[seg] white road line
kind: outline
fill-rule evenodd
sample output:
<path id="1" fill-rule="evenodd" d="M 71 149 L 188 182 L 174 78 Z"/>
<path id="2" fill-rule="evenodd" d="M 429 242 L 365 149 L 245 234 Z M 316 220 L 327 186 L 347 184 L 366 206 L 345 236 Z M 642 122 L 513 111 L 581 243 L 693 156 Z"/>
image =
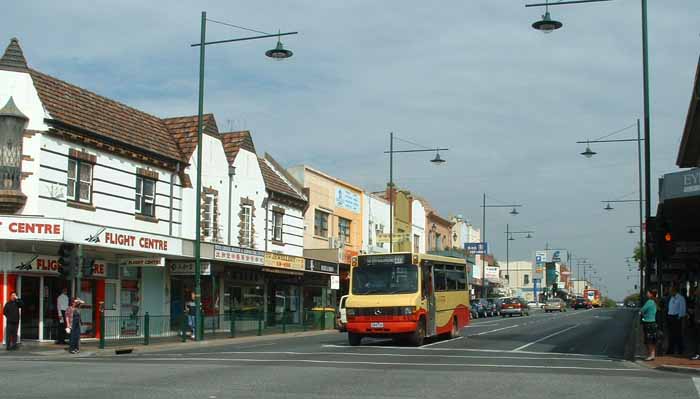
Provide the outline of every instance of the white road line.
<path id="1" fill-rule="evenodd" d="M 468 337 L 471 337 L 484 335 L 500 331 L 508 329 L 515 328 L 520 326 L 519 324 L 515 324 L 515 325 L 504 327 L 479 333 L 469 335 Z"/>
<path id="2" fill-rule="evenodd" d="M 700 397 L 700 378 L 696 377 L 695 377 L 693 378 L 692 379 L 694 384 L 699 397 Z"/>
<path id="3" fill-rule="evenodd" d="M 579 326 L 579 324 L 575 325 L 546 336 L 537 340 L 521 346 L 517 348 L 513 349 L 513 352 L 517 352 L 530 346 L 540 342 L 558 335 L 568 331 Z"/>
<path id="4" fill-rule="evenodd" d="M 192 353 L 189 355 L 200 356 L 206 356 L 211 359 L 221 359 L 210 355 L 298 355 L 317 356 L 340 355 L 345 356 L 374 357 L 383 356 L 388 357 L 419 358 L 474 359 L 499 359 L 522 360 L 549 360 L 602 362 L 611 363 L 616 361 L 611 359 L 590 359 L 586 358 L 582 359 L 578 358 L 574 359 L 565 357 L 549 357 L 545 358 L 530 356 L 511 356 L 475 355 L 454 355 L 432 354 L 411 354 L 389 353 L 372 353 L 350 352 L 301 352 L 279 351 L 229 351 L 225 352 L 210 352 Z"/>
<path id="5" fill-rule="evenodd" d="M 445 343 L 463 339 L 465 337 L 460 336 L 458 337 L 446 340 L 443 340 L 439 341 L 424 345 L 418 348 L 425 348 L 440 344 L 444 344 Z"/>
<path id="6" fill-rule="evenodd" d="M 297 359 L 263 359 L 241 358 L 234 359 L 214 358 L 188 358 L 187 361 L 216 361 L 231 362 L 278 363 L 299 363 L 322 364 L 355 365 L 405 366 L 431 367 L 470 368 L 493 368 L 538 369 L 575 370 L 604 371 L 638 372 L 642 369 L 632 368 L 606 368 L 571 366 L 522 365 L 494 364 L 454 364 L 432 363 L 411 363 L 389 362 L 365 362 L 361 361 L 329 360 Z M 137 360 L 146 361 L 172 361 L 172 358 L 140 358 Z M 129 359 L 132 361 L 137 359 Z"/>
<path id="7" fill-rule="evenodd" d="M 410 350 L 433 351 L 451 351 L 472 352 L 495 353 L 514 353 L 513 350 L 483 349 L 467 348 L 438 348 L 434 347 L 428 348 L 406 347 L 398 346 L 367 346 L 355 347 L 346 345 L 325 344 L 321 347 L 338 348 L 386 349 L 397 350 Z M 582 354 L 576 353 L 554 352 L 521 351 L 518 351 L 517 354 L 524 354 L 548 356 L 567 356 L 581 358 L 595 358 L 608 359 L 609 357 L 604 355 Z M 548 358 L 543 356 L 542 360 L 546 360 Z"/>

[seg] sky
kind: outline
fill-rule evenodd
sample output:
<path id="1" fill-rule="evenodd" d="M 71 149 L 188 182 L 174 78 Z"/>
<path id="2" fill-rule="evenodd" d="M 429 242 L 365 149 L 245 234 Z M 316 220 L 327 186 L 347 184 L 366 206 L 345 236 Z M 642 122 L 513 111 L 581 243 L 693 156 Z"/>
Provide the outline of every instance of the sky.
<path id="1" fill-rule="evenodd" d="M 592 145 L 598 154 L 589 160 L 578 154 L 586 148 L 575 141 L 590 140 L 632 126 L 610 138 L 636 138 L 636 118 L 643 118 L 640 1 L 627 0 L 550 7 L 551 16 L 564 24 L 562 29 L 547 35 L 530 28 L 545 10 L 525 7 L 523 0 L 484 0 L 427 2 L 409 1 L 182 1 L 33 1 L 15 2 L 0 15 L 0 44 L 17 36 L 31 67 L 161 117 L 196 114 L 199 52 L 189 44 L 199 42 L 201 13 L 206 10 L 208 19 L 267 32 L 296 31 L 300 34 L 281 38 L 295 56 L 279 63 L 263 56 L 277 41 L 269 39 L 206 47 L 205 112 L 214 113 L 221 131 L 251 129 L 258 153 L 268 152 L 287 167 L 305 163 L 372 191 L 382 190 L 388 180 L 389 133 L 428 148 L 450 148 L 440 154 L 448 161 L 442 166 L 431 165 L 432 153 L 397 154 L 394 165 L 396 184 L 428 199 L 444 216 L 461 215 L 481 227 L 483 192 L 489 204 L 521 204 L 520 215 L 511 216 L 506 208 L 487 208 L 486 239 L 499 260 L 505 260 L 506 229 L 536 231 L 532 239 L 519 238 L 510 244 L 511 260 L 532 260 L 537 249 L 564 248 L 593 264 L 610 296 L 619 299 L 633 291 L 637 277 L 625 264 L 638 238 L 626 226 L 638 224 L 638 203 L 614 203 L 614 211 L 603 211 L 603 200 L 635 199 L 638 191 L 636 143 Z M 651 116 L 652 211 L 656 210 L 657 177 L 677 170 L 675 161 L 688 107 L 700 46 L 700 3 L 696 0 L 648 1 Z M 221 40 L 258 34 L 208 21 L 207 40 Z M 422 148 L 397 140 L 396 149 Z"/>

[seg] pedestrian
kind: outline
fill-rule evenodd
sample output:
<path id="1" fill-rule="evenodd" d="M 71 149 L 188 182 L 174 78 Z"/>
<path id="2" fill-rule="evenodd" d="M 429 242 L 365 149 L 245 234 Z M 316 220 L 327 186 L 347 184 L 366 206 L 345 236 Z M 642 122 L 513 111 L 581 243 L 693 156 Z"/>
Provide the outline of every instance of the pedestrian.
<path id="1" fill-rule="evenodd" d="M 683 320 L 686 316 L 686 302 L 684 297 L 678 292 L 678 288 L 675 286 L 671 286 L 671 297 L 669 298 L 667 318 L 669 331 L 669 354 L 677 353 L 677 354 L 682 355 L 684 351 L 683 336 L 682 326 L 683 324 Z"/>
<path id="2" fill-rule="evenodd" d="M 9 301 L 4 305 L 3 314 L 6 319 L 6 350 L 17 350 L 18 331 L 20 320 L 20 310 L 23 305 L 22 301 L 17 296 L 16 292 L 11 292 Z"/>
<path id="3" fill-rule="evenodd" d="M 61 292 L 57 299 L 57 309 L 59 324 L 58 322 L 58 327 L 56 344 L 65 345 L 66 334 L 65 329 L 69 326 L 66 322 L 66 313 L 69 307 L 69 298 L 67 294 L 67 288 L 64 287 Z"/>
<path id="4" fill-rule="evenodd" d="M 196 309 L 195 294 L 193 290 L 190 296 L 190 300 L 186 304 L 186 309 L 188 324 L 188 326 L 191 332 L 191 337 L 194 341 L 196 338 L 195 328 L 196 316 Z"/>
<path id="5" fill-rule="evenodd" d="M 694 306 L 692 308 L 692 317 L 691 321 L 693 325 L 694 338 L 695 342 L 695 355 L 691 357 L 691 360 L 700 360 L 700 284 L 695 290 L 694 302 Z"/>
<path id="6" fill-rule="evenodd" d="M 74 298 L 72 305 L 66 312 L 66 321 L 68 326 L 65 331 L 70 334 L 69 341 L 69 353 L 74 354 L 79 354 L 81 329 L 81 322 L 80 307 L 83 302 L 80 298 Z"/>
<path id="7" fill-rule="evenodd" d="M 652 289 L 647 291 L 647 300 L 640 310 L 642 329 L 643 327 L 644 340 L 647 350 L 647 355 L 646 361 L 651 361 L 655 359 L 656 352 L 657 332 L 656 314 L 657 310 L 656 298 L 657 294 L 656 290 Z"/>

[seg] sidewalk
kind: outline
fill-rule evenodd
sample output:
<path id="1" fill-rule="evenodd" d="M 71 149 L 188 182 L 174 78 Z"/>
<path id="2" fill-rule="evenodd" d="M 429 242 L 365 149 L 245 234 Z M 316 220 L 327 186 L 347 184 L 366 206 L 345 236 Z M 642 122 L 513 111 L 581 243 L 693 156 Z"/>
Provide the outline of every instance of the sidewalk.
<path id="1" fill-rule="evenodd" d="M 98 349 L 98 340 L 82 341 L 79 357 L 104 356 L 113 356 L 118 351 L 131 349 L 133 353 L 149 353 L 178 350 L 188 350 L 198 348 L 213 348 L 223 346 L 257 342 L 262 342 L 323 335 L 340 334 L 337 330 L 318 330 L 303 332 L 272 334 L 257 336 L 248 336 L 236 338 L 213 338 L 202 341 L 190 341 L 182 342 L 178 339 L 164 342 L 152 343 L 148 345 L 136 344 L 132 345 L 126 344 L 118 346 L 111 346 L 105 349 Z M 0 352 L 0 360 L 4 356 L 70 356 L 66 350 L 67 346 L 57 345 L 53 343 L 24 342 L 17 351 L 7 351 L 3 349 Z"/>
<path id="2" fill-rule="evenodd" d="M 651 361 L 639 361 L 639 363 L 651 368 L 668 371 L 683 372 L 696 373 L 700 375 L 700 360 L 690 360 L 688 357 L 674 356 L 667 355 L 669 356 L 657 356 L 655 360 Z"/>

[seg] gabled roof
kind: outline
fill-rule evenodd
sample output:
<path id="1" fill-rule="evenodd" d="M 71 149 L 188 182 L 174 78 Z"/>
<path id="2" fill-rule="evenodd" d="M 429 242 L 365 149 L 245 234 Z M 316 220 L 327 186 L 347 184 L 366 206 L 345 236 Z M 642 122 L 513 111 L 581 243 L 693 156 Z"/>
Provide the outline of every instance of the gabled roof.
<path id="1" fill-rule="evenodd" d="M 683 132 L 676 163 L 680 168 L 700 166 L 700 59 L 697 66 L 689 107 Z"/>
<path id="2" fill-rule="evenodd" d="M 17 38 L 12 38 L 9 45 L 6 49 L 4 55 L 0 59 L 0 69 L 3 69 L 19 71 L 27 71 L 28 69 L 27 62 L 25 58 L 22 50 L 20 46 Z"/>
<path id="3" fill-rule="evenodd" d="M 186 160 L 190 159 L 196 148 L 197 142 L 198 115 L 188 116 L 166 118 L 162 120 L 164 124 L 170 132 L 172 136 L 176 141 L 182 154 Z M 219 138 L 218 128 L 213 114 L 204 114 L 203 117 L 204 122 L 203 133 Z"/>
<path id="4" fill-rule="evenodd" d="M 42 104 L 49 113 L 52 119 L 70 127 L 81 129 L 128 145 L 178 161 L 184 160 L 179 149 L 165 125 L 161 119 L 111 99 L 104 97 L 35 70 L 28 69 L 32 78 Z"/>
<path id="5" fill-rule="evenodd" d="M 250 131 L 237 131 L 235 132 L 227 132 L 220 135 L 228 162 L 232 165 L 240 149 L 244 149 L 255 154 L 256 152 Z"/>
<path id="6" fill-rule="evenodd" d="M 265 184 L 266 189 L 269 191 L 287 196 L 296 199 L 306 201 L 306 198 L 291 185 L 283 176 L 281 172 L 276 169 L 272 163 L 262 158 L 258 158 L 258 160 Z"/>

